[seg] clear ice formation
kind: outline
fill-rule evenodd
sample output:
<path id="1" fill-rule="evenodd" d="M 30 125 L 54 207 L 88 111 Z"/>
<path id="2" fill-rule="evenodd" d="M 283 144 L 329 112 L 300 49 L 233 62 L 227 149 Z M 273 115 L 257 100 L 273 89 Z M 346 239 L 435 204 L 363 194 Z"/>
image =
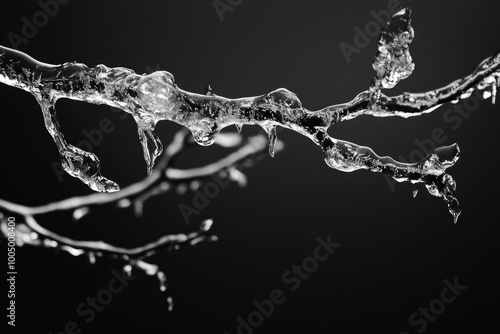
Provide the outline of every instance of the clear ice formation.
<path id="1" fill-rule="evenodd" d="M 310 111 L 304 108 L 295 94 L 282 88 L 260 96 L 231 99 L 216 95 L 209 86 L 205 95 L 184 91 L 176 85 L 173 75 L 165 71 L 158 71 L 151 74 L 138 74 L 127 68 L 109 68 L 103 65 L 91 67 L 76 62 L 54 65 L 39 62 L 21 52 L 0 46 L 0 82 L 30 92 L 39 103 L 44 116 L 46 128 L 56 143 L 65 171 L 74 177 L 78 178 L 97 192 L 113 192 L 119 190 L 118 184 L 100 175 L 98 157 L 92 153 L 84 151 L 66 142 L 57 120 L 55 106 L 57 101 L 63 98 L 117 107 L 131 114 L 136 122 L 140 141 L 142 145 L 148 173 L 151 173 L 155 160 L 162 153 L 162 145 L 154 130 L 158 121 L 167 120 L 175 122 L 188 128 L 198 144 L 205 146 L 213 144 L 220 130 L 233 124 L 240 131 L 243 125 L 259 125 L 269 134 L 269 153 L 273 156 L 277 136 L 276 127 L 280 126 L 297 132 L 307 137 L 320 147 L 328 166 L 341 171 L 350 172 L 362 169 L 386 174 L 400 182 L 423 183 L 431 195 L 444 198 L 456 222 L 461 211 L 456 195 L 456 184 L 452 177 L 446 173 L 446 169 L 454 165 L 458 159 L 460 151 L 457 144 L 438 148 L 427 155 L 422 161 L 414 163 L 402 163 L 388 157 L 378 155 L 370 148 L 330 137 L 327 132 L 331 125 L 363 115 L 382 117 L 396 116 L 407 118 L 431 112 L 445 103 L 468 98 L 474 90 L 482 90 L 484 98 L 490 98 L 495 102 L 497 89 L 500 84 L 500 52 L 484 60 L 471 75 L 455 81 L 444 87 L 423 93 L 406 93 L 396 96 L 387 96 L 381 91 L 395 87 L 398 82 L 410 76 L 415 67 L 408 49 L 414 37 L 410 9 L 404 9 L 392 17 L 383 29 L 378 46 L 378 52 L 373 63 L 376 74 L 369 88 L 356 96 L 352 101 L 327 107 L 317 111 Z"/>

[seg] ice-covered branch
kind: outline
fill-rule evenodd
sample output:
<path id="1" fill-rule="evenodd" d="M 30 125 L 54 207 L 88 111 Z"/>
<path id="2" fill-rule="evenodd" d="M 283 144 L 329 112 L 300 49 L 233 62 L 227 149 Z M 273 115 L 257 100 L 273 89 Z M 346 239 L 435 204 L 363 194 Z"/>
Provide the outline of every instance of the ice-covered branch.
<path id="1" fill-rule="evenodd" d="M 173 75 L 162 70 L 148 75 L 140 75 L 127 68 L 109 68 L 103 65 L 91 67 L 76 62 L 54 65 L 41 63 L 18 51 L 0 47 L 0 82 L 23 89 L 33 94 L 41 107 L 47 128 L 58 148 L 64 169 L 71 175 L 80 179 L 96 191 L 111 192 L 119 189 L 117 184 L 100 175 L 99 161 L 95 155 L 77 148 L 66 142 L 57 121 L 55 106 L 57 101 L 63 98 L 113 106 L 132 114 L 137 124 L 140 141 L 143 147 L 148 173 L 152 173 L 154 162 L 162 150 L 161 142 L 154 132 L 157 122 L 164 120 L 173 121 L 186 127 L 192 132 L 194 140 L 201 145 L 211 145 L 223 128 L 234 125 L 239 129 L 244 125 L 259 125 L 269 134 L 269 153 L 273 155 L 277 136 L 276 127 L 280 126 L 297 132 L 307 137 L 321 148 L 325 161 L 330 167 L 347 172 L 363 169 L 375 172 L 382 172 L 401 182 L 423 183 L 432 195 L 444 198 L 456 221 L 460 212 L 454 179 L 444 172 L 459 159 L 459 147 L 455 145 L 436 149 L 420 162 L 412 163 L 401 163 L 389 157 L 381 157 L 369 148 L 333 138 L 326 133 L 331 125 L 362 115 L 411 117 L 430 112 L 447 102 L 454 102 L 468 97 L 474 89 L 484 90 L 485 98 L 491 97 L 494 103 L 500 79 L 500 53 L 484 60 L 472 74 L 445 87 L 423 93 L 407 93 L 392 97 L 384 95 L 381 90 L 393 88 L 399 81 L 410 76 L 415 67 L 408 49 L 414 37 L 409 9 L 405 9 L 394 15 L 383 30 L 373 65 L 376 75 L 369 88 L 350 102 L 331 106 L 317 111 L 310 111 L 304 108 L 296 95 L 285 89 L 279 89 L 260 96 L 231 99 L 216 95 L 209 88 L 205 95 L 184 91 L 176 85 Z"/>
<path id="2" fill-rule="evenodd" d="M 188 135 L 188 131 L 183 130 L 177 133 L 151 174 L 140 181 L 114 193 L 100 193 L 66 199 L 34 207 L 30 207 L 0 199 L 0 239 L 9 237 L 7 213 L 22 217 L 23 222 L 16 225 L 16 241 L 19 246 L 28 245 L 37 247 L 58 249 L 75 256 L 86 255 L 93 264 L 97 257 L 107 256 L 125 261 L 124 270 L 130 275 L 134 268 L 158 279 L 161 291 L 166 291 L 166 275 L 155 265 L 144 261 L 161 250 L 176 250 L 183 246 L 190 246 L 203 242 L 216 240 L 217 238 L 208 234 L 213 222 L 209 219 L 202 222 L 198 230 L 185 234 L 173 234 L 165 235 L 152 242 L 132 248 L 118 247 L 102 241 L 83 241 L 60 235 L 40 225 L 35 216 L 51 214 L 57 211 L 72 212 L 74 220 L 79 220 L 93 211 L 109 209 L 119 209 L 133 206 L 137 215 L 141 215 L 144 203 L 147 199 L 190 184 L 199 183 L 212 176 L 223 177 L 241 183 L 240 178 L 245 176 L 238 170 L 253 162 L 267 152 L 267 138 L 261 134 L 243 140 L 241 135 L 236 133 L 221 134 L 217 140 L 218 145 L 228 148 L 233 148 L 233 152 L 218 161 L 201 167 L 190 169 L 174 169 L 174 164 L 179 157 L 193 147 L 192 137 Z M 283 147 L 280 142 L 278 148 Z"/>

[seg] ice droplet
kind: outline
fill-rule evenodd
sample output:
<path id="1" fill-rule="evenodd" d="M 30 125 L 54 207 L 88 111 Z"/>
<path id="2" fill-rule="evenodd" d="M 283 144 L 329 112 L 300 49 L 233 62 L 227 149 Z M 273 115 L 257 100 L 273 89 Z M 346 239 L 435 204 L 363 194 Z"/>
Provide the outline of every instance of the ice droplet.
<path id="1" fill-rule="evenodd" d="M 211 129 L 208 130 L 204 129 L 200 129 L 198 128 L 193 131 L 192 132 L 194 140 L 200 145 L 203 146 L 209 146 L 213 144 L 215 142 L 218 131 Z"/>
<path id="2" fill-rule="evenodd" d="M 277 130 L 276 126 L 272 125 L 263 125 L 262 127 L 266 132 L 268 134 L 269 140 L 269 153 L 272 158 L 273 156 L 274 158 L 277 139 Z"/>
<path id="3" fill-rule="evenodd" d="M 128 264 L 123 267 L 124 274 L 125 273 L 129 278 L 132 274 L 132 266 L 129 264 Z"/>
<path id="4" fill-rule="evenodd" d="M 159 282 L 159 287 L 161 292 L 165 292 L 167 289 L 167 284 L 166 286 L 167 279 L 166 275 L 162 271 L 158 271 L 157 274 L 157 278 Z"/>
<path id="5" fill-rule="evenodd" d="M 56 141 L 56 142 L 60 149 L 61 163 L 65 171 L 70 175 L 79 179 L 90 187 L 92 190 L 100 192 L 115 192 L 119 190 L 118 184 L 100 175 L 100 162 L 96 155 L 92 153 L 84 151 L 71 145 L 64 146 Z"/>
<path id="6" fill-rule="evenodd" d="M 413 185 L 413 194 L 412 192 L 413 198 L 416 198 L 418 194 L 418 190 L 419 191 L 417 187 L 417 185 Z"/>

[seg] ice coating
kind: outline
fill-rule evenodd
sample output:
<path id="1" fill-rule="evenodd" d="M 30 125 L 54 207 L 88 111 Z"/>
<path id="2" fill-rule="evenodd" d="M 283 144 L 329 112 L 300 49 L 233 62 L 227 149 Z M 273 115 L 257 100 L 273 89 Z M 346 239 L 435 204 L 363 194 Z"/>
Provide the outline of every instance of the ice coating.
<path id="1" fill-rule="evenodd" d="M 414 33 L 411 23 L 411 11 L 408 9 L 404 9 L 395 14 L 382 31 L 378 46 L 378 53 L 375 58 L 373 64 L 376 74 L 373 85 L 379 88 L 388 89 L 394 88 L 401 80 L 405 79 L 411 75 L 415 67 L 409 51 L 409 44 L 413 41 Z"/>
<path id="2" fill-rule="evenodd" d="M 298 97 L 287 89 L 281 88 L 260 96 L 231 99 L 216 95 L 210 86 L 204 95 L 185 91 L 177 86 L 171 73 L 163 71 L 140 75 L 127 68 L 109 68 L 103 65 L 91 67 L 76 62 L 54 65 L 41 63 L 18 51 L 0 47 L 0 82 L 23 89 L 33 94 L 41 106 L 47 129 L 58 148 L 64 169 L 71 175 L 80 179 L 95 191 L 112 192 L 119 189 L 117 184 L 100 175 L 98 158 L 92 153 L 81 150 L 67 143 L 57 122 L 55 106 L 58 99 L 63 98 L 113 106 L 132 114 L 137 124 L 139 139 L 143 148 L 148 174 L 152 169 L 156 158 L 161 154 L 162 145 L 154 130 L 157 122 L 165 120 L 173 121 L 189 129 L 197 143 L 204 146 L 211 145 L 223 128 L 233 125 L 240 131 L 243 125 L 259 125 L 269 134 L 269 154 L 274 155 L 278 126 L 292 130 L 309 138 L 322 150 L 324 159 L 328 166 L 341 171 L 350 172 L 362 169 L 386 174 L 400 182 L 423 183 L 431 194 L 443 198 L 456 221 L 461 211 L 456 196 L 456 185 L 452 177 L 445 173 L 446 169 L 454 165 L 459 158 L 459 149 L 457 144 L 436 149 L 421 161 L 414 163 L 401 163 L 389 157 L 379 156 L 370 148 L 331 137 L 327 132 L 330 126 L 363 115 L 382 117 L 396 116 L 408 118 L 433 111 L 445 103 L 468 98 L 475 89 L 483 91 L 483 96 L 495 102 L 500 79 L 500 53 L 483 61 L 473 73 L 442 88 L 422 93 L 407 93 L 390 97 L 381 91 L 393 87 L 412 73 L 414 66 L 409 50 L 414 34 L 411 24 L 411 10 L 405 9 L 395 14 L 383 29 L 373 65 L 376 74 L 370 87 L 356 96 L 352 101 L 327 107 L 317 111 L 310 111 L 304 108 Z"/>

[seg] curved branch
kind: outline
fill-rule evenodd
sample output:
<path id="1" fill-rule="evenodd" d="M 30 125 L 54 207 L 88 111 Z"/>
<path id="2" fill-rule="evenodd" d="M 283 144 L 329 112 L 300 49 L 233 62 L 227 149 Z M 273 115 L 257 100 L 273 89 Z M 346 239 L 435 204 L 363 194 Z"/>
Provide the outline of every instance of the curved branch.
<path id="1" fill-rule="evenodd" d="M 373 64 L 376 74 L 371 86 L 350 102 L 332 106 L 316 111 L 310 111 L 304 108 L 296 95 L 285 89 L 279 89 L 260 96 L 231 99 L 215 95 L 210 88 L 205 95 L 184 91 L 176 85 L 173 75 L 165 71 L 158 71 L 148 75 L 140 75 L 127 68 L 109 68 L 101 64 L 90 68 L 83 64 L 74 62 L 60 65 L 52 65 L 41 63 L 22 53 L 0 46 L 0 82 L 26 90 L 35 96 L 42 109 L 47 129 L 57 145 L 64 169 L 71 175 L 78 178 L 94 190 L 102 192 L 113 192 L 119 189 L 117 184 L 99 174 L 99 160 L 94 154 L 80 150 L 66 142 L 57 121 L 54 104 L 61 98 L 77 100 L 95 104 L 105 104 L 119 108 L 133 115 L 137 125 L 139 138 L 143 147 L 148 173 L 152 173 L 154 163 L 162 150 L 161 142 L 154 132 L 157 122 L 164 120 L 175 122 L 189 129 L 197 143 L 204 146 L 213 144 L 220 131 L 227 126 L 235 125 L 239 128 L 245 124 L 261 126 L 269 135 L 269 153 L 273 155 L 277 136 L 276 127 L 280 126 L 294 131 L 308 138 L 321 148 L 326 163 L 332 168 L 349 172 L 362 169 L 386 174 L 398 181 L 425 184 L 430 193 L 444 198 L 456 220 L 460 211 L 455 195 L 455 182 L 444 172 L 458 160 L 459 148 L 455 145 L 436 149 L 420 162 L 412 164 L 405 164 L 388 157 L 381 157 L 369 148 L 333 138 L 328 135 L 327 130 L 331 125 L 362 115 L 411 117 L 430 112 L 446 102 L 467 98 L 475 89 L 484 90 L 494 101 L 500 81 L 500 53 L 484 60 L 472 74 L 445 87 L 423 93 L 406 93 L 393 97 L 386 96 L 381 90 L 392 88 L 400 81 L 410 76 L 414 68 L 409 48 L 414 36 L 411 24 L 411 10 L 404 9 L 393 16 L 381 33 L 378 52 Z M 174 176 L 179 172 L 171 171 Z"/>
<path id="2" fill-rule="evenodd" d="M 231 167 L 237 166 L 265 152 L 267 145 L 265 139 L 261 136 L 250 137 L 234 152 L 218 161 L 202 167 L 187 169 L 178 169 L 170 167 L 170 160 L 185 150 L 186 132 L 180 132 L 174 139 L 154 172 L 140 181 L 124 188 L 120 191 L 115 193 L 96 193 L 88 195 L 74 197 L 38 206 L 29 207 L 0 199 L 0 208 L 26 216 L 31 216 L 51 213 L 57 211 L 69 211 L 85 208 L 86 213 L 96 207 L 128 207 L 137 199 L 144 200 L 144 196 L 154 191 L 154 195 L 159 195 L 154 190 L 161 186 L 165 191 L 170 190 L 170 186 L 179 183 L 205 179 Z M 278 146 L 281 150 L 282 145 Z"/>

